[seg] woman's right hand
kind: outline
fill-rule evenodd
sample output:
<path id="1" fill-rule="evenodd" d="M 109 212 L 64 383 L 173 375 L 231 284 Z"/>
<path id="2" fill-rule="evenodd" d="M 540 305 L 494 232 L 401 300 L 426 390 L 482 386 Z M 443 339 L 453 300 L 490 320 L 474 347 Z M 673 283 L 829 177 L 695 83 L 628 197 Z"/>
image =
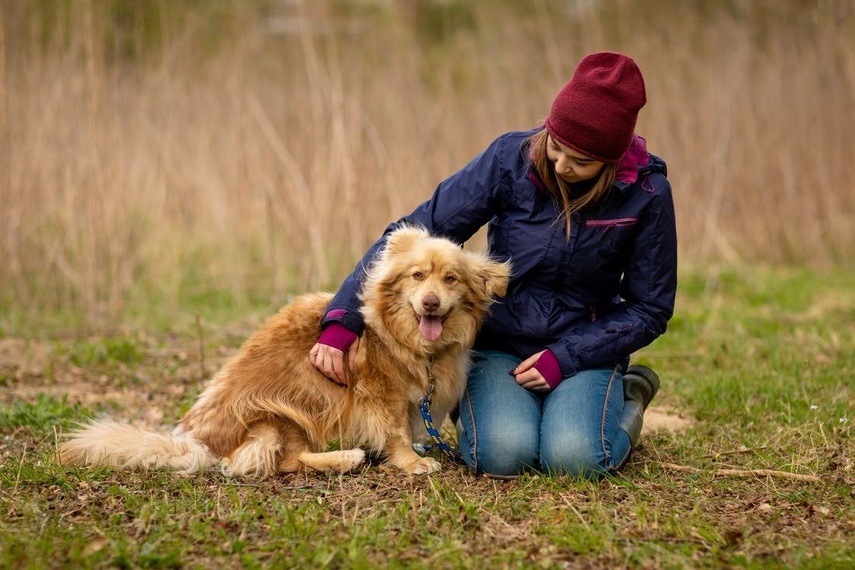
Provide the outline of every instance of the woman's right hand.
<path id="1" fill-rule="evenodd" d="M 351 367 L 354 364 L 360 341 L 358 336 L 355 341 L 348 347 L 346 359 L 343 351 L 337 348 L 319 342 L 314 345 L 310 351 L 310 362 L 330 380 L 340 385 L 345 386 L 349 385 Z"/>

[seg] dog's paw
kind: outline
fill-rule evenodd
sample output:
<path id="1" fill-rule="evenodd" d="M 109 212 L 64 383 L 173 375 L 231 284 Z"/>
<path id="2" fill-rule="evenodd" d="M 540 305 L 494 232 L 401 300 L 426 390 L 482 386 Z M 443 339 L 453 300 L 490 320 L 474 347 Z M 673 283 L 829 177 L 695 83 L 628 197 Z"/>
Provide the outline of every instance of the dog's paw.
<path id="1" fill-rule="evenodd" d="M 280 471 L 285 472 L 291 472 L 300 470 L 298 465 L 302 465 L 308 468 L 320 471 L 331 471 L 344 473 L 355 469 L 364 462 L 366 455 L 365 450 L 358 448 L 316 453 L 305 451 L 293 458 L 291 462 L 283 461 L 280 465 Z"/>
<path id="2" fill-rule="evenodd" d="M 431 474 L 430 473 L 440 470 L 441 466 L 438 461 L 430 457 L 422 457 L 417 461 L 413 462 L 412 468 L 407 470 L 412 474 L 417 475 Z"/>
<path id="3" fill-rule="evenodd" d="M 358 448 L 347 450 L 343 450 L 341 462 L 336 470 L 343 472 L 345 472 L 353 470 L 359 466 L 364 462 L 366 455 L 365 450 Z"/>

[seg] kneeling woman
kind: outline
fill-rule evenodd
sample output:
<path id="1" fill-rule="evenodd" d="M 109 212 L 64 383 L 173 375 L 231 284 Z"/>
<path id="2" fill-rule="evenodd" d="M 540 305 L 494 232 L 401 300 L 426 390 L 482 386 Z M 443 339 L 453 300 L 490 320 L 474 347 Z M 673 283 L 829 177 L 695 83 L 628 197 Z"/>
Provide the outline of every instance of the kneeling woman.
<path id="1" fill-rule="evenodd" d="M 592 478 L 615 471 L 626 462 L 641 430 L 643 412 L 660 387 L 657 375 L 644 366 L 629 366 L 629 356 L 663 334 L 673 311 L 676 289 L 677 247 L 674 208 L 664 162 L 647 152 L 645 141 L 634 132 L 638 114 L 646 101 L 645 83 L 635 62 L 624 54 L 601 52 L 583 57 L 569 81 L 556 96 L 544 125 L 531 131 L 504 133 L 462 169 L 441 183 L 430 199 L 390 227 L 345 281 L 329 307 L 318 344 L 311 350 L 312 363 L 333 380 L 346 383 L 344 359 L 355 349 L 362 326 L 358 296 L 364 272 L 388 233 L 402 223 L 423 225 L 432 232 L 463 243 L 486 223 L 491 256 L 512 262 L 513 272 L 507 295 L 481 329 L 457 424 L 460 448 L 471 471 L 501 477 L 517 476 L 528 469 Z"/>

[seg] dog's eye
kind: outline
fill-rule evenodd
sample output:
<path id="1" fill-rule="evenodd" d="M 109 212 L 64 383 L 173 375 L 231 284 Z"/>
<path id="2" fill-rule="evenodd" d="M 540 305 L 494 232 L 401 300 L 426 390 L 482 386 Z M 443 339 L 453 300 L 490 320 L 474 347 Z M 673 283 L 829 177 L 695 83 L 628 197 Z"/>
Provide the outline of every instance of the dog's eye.
<path id="1" fill-rule="evenodd" d="M 412 274 L 413 279 L 420 281 L 424 279 L 424 276 L 422 272 L 418 271 L 417 271 Z"/>
<path id="2" fill-rule="evenodd" d="M 456 282 L 457 278 L 453 275 L 447 275 L 444 280 L 446 284 L 450 285 Z"/>

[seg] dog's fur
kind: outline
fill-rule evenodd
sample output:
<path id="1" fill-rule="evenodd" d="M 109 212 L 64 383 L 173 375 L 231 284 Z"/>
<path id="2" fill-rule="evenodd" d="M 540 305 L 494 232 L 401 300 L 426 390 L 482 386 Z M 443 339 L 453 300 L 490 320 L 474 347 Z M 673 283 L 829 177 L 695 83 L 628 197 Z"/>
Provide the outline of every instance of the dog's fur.
<path id="1" fill-rule="evenodd" d="M 493 298 L 506 294 L 510 265 L 497 263 L 484 255 L 468 252 L 447 240 L 430 236 L 425 230 L 408 227 L 394 231 L 366 277 L 362 294 L 365 328 L 346 389 L 325 378 L 309 361 L 309 352 L 319 336 L 321 321 L 332 295 L 323 293 L 303 294 L 273 316 L 245 342 L 238 354 L 221 368 L 171 434 L 148 432 L 124 423 L 98 419 L 71 433 L 60 449 L 60 460 L 65 464 L 111 465 L 127 468 L 165 467 L 188 473 L 220 464 L 227 475 L 255 477 L 312 469 L 345 472 L 362 464 L 366 450 L 380 454 L 387 462 L 411 474 L 431 473 L 440 467 L 437 461 L 413 452 L 413 438 L 424 439 L 427 435 L 417 404 L 428 388 L 428 369 L 437 378 L 430 412 L 438 426 L 461 397 L 469 364 L 469 349 Z M 326 452 L 329 443 L 336 439 L 355 447 Z"/>

